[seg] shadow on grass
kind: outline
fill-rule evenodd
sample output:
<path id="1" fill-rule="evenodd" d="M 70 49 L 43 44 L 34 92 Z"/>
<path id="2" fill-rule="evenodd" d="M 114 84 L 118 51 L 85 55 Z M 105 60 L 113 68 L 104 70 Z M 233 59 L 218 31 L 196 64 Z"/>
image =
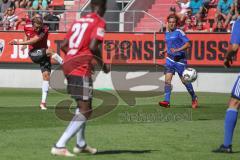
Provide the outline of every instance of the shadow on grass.
<path id="1" fill-rule="evenodd" d="M 101 155 L 110 154 L 123 154 L 127 153 L 132 154 L 140 154 L 151 153 L 153 151 L 157 151 L 155 150 L 104 150 L 106 151 L 101 151 L 97 152 L 96 156 L 97 155 Z"/>
<path id="2" fill-rule="evenodd" d="M 235 154 L 239 154 L 240 152 L 240 151 L 234 151 L 231 153 L 217 153 L 212 151 L 213 154 L 224 154 L 228 155 Z"/>

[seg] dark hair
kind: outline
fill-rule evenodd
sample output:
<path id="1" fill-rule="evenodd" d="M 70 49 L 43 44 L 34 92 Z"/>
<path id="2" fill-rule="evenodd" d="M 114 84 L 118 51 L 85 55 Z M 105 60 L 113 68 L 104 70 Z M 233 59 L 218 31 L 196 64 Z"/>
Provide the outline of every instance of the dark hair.
<path id="1" fill-rule="evenodd" d="M 91 0 L 91 4 L 94 5 L 96 5 L 105 6 L 107 2 L 107 0 Z"/>
<path id="2" fill-rule="evenodd" d="M 177 24 L 179 21 L 179 19 L 177 15 L 175 14 L 171 14 L 167 17 L 167 21 L 169 21 L 169 19 L 174 18 L 176 21 Z"/>

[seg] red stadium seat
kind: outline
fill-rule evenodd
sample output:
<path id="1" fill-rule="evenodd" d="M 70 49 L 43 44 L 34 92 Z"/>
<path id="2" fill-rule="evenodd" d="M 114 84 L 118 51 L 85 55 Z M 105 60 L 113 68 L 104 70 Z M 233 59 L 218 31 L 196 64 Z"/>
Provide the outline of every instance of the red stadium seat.
<path id="1" fill-rule="evenodd" d="M 64 0 L 52 0 L 51 6 L 64 6 Z"/>

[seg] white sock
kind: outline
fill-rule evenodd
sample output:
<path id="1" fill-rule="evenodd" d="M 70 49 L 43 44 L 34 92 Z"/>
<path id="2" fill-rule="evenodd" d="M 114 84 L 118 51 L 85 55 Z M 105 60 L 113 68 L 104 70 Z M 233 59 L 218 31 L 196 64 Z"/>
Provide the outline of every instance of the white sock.
<path id="1" fill-rule="evenodd" d="M 63 64 L 63 59 L 60 57 L 62 56 L 60 56 L 56 53 L 52 55 L 52 58 L 56 61 L 61 65 Z"/>
<path id="2" fill-rule="evenodd" d="M 86 121 L 86 119 L 84 115 L 78 111 L 78 110 L 77 108 L 75 115 L 65 131 L 64 132 L 63 134 L 56 144 L 56 147 L 62 148 L 60 147 L 65 147 L 67 142 L 76 134 Z"/>
<path id="3" fill-rule="evenodd" d="M 49 81 L 45 81 L 45 79 L 42 84 L 42 99 L 41 103 L 46 103 L 46 101 L 48 93 L 49 85 Z"/>
<path id="4" fill-rule="evenodd" d="M 86 145 L 85 136 L 85 131 L 86 123 L 87 122 L 83 123 L 82 127 L 80 128 L 76 135 L 77 137 L 77 143 L 76 144 L 80 147 L 82 148 L 83 147 Z"/>

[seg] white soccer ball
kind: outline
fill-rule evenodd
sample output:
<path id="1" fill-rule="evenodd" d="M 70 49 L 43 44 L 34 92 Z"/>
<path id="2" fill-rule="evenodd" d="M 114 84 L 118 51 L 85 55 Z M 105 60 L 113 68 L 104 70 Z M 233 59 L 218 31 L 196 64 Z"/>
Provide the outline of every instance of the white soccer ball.
<path id="1" fill-rule="evenodd" d="M 182 76 L 184 80 L 184 81 L 189 82 L 194 82 L 197 78 L 197 71 L 193 68 L 186 68 L 183 73 Z"/>

